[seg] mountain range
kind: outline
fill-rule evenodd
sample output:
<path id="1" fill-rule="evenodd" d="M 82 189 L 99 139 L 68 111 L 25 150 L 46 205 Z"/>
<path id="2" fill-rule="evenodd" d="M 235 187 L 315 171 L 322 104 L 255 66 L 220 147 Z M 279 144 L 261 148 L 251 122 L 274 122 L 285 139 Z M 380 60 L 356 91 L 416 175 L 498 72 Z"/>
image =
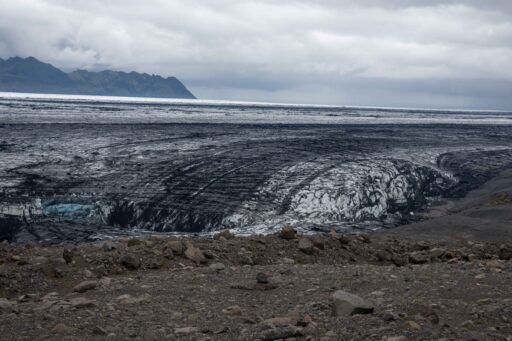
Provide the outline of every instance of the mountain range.
<path id="1" fill-rule="evenodd" d="M 196 98 L 177 78 L 173 77 L 164 78 L 157 75 L 150 75 L 146 73 L 112 71 L 108 70 L 96 72 L 81 70 L 66 73 L 48 63 L 44 63 L 33 57 L 24 58 L 18 57 L 12 57 L 5 60 L 0 58 L 0 91 L 11 92 L 66 94 L 143 97 L 178 98 L 192 99 Z"/>

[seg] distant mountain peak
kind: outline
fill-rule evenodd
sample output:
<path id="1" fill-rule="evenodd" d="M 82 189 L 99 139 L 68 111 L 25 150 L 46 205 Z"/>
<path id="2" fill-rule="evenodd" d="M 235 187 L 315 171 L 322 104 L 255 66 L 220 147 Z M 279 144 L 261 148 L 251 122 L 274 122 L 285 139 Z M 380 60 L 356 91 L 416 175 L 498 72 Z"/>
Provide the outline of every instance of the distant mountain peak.
<path id="1" fill-rule="evenodd" d="M 69 94 L 118 96 L 177 98 L 195 99 L 195 96 L 175 77 L 164 77 L 157 75 L 150 75 L 146 73 L 140 73 L 133 71 L 129 72 L 106 70 L 95 72 L 84 70 L 78 70 L 68 73 L 64 72 L 50 64 L 44 63 L 33 57 L 24 58 L 16 56 L 5 60 L 0 58 L 0 91 Z"/>

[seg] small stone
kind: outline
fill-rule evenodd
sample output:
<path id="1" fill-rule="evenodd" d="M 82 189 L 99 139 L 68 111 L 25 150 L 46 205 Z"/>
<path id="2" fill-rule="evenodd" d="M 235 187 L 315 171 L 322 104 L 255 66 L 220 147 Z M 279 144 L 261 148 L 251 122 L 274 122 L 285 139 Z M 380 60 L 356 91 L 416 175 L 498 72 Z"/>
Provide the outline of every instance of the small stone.
<path id="1" fill-rule="evenodd" d="M 240 250 L 242 251 L 238 252 L 238 255 L 240 262 L 241 265 L 254 265 L 255 263 L 252 252 L 245 250 Z"/>
<path id="2" fill-rule="evenodd" d="M 230 316 L 240 316 L 242 315 L 242 311 L 240 307 L 236 305 L 232 305 L 234 306 L 230 306 L 222 310 L 223 314 Z"/>
<path id="3" fill-rule="evenodd" d="M 194 262 L 198 264 L 202 263 L 206 263 L 206 258 L 201 250 L 193 245 L 190 241 L 187 245 L 185 252 L 185 257 Z"/>
<path id="4" fill-rule="evenodd" d="M 387 322 L 390 322 L 400 320 L 400 319 L 399 315 L 391 311 L 385 311 L 383 314 L 382 319 Z"/>
<path id="5" fill-rule="evenodd" d="M 108 252 L 113 250 L 117 248 L 116 247 L 115 244 L 111 241 L 105 241 L 102 245 L 102 247 L 103 251 Z"/>
<path id="6" fill-rule="evenodd" d="M 97 284 L 97 282 L 95 281 L 85 281 L 80 283 L 73 288 L 73 291 L 80 293 L 87 292 L 85 291 L 91 290 L 96 288 Z"/>
<path id="7" fill-rule="evenodd" d="M 391 259 L 394 264 L 399 267 L 404 266 L 408 264 L 408 256 L 404 256 L 396 255 L 396 254 L 392 256 L 392 259 Z"/>
<path id="8" fill-rule="evenodd" d="M 235 235 L 228 229 L 226 229 L 219 232 L 220 233 L 215 234 L 214 239 L 220 239 L 221 236 L 227 240 L 234 239 L 235 237 Z"/>
<path id="9" fill-rule="evenodd" d="M 475 328 L 475 326 L 474 322 L 470 320 L 467 320 L 461 323 L 461 327 L 465 328 L 470 330 Z"/>
<path id="10" fill-rule="evenodd" d="M 217 258 L 216 254 L 209 250 L 204 250 L 203 252 L 204 256 L 208 259 L 213 259 Z"/>
<path id="11" fill-rule="evenodd" d="M 164 263 L 162 259 L 155 259 L 151 261 L 148 266 L 149 268 L 154 270 L 162 268 Z"/>
<path id="12" fill-rule="evenodd" d="M 430 254 L 430 258 L 433 259 L 441 258 L 446 252 L 446 250 L 441 248 L 432 248 L 429 253 Z"/>
<path id="13" fill-rule="evenodd" d="M 345 316 L 357 314 L 368 314 L 373 313 L 374 307 L 359 296 L 341 290 L 337 290 L 333 295 L 334 307 L 334 312 L 336 316 Z"/>
<path id="14" fill-rule="evenodd" d="M 94 301 L 87 299 L 83 297 L 76 297 L 78 298 L 74 298 L 69 301 L 72 306 L 76 308 L 88 308 L 95 307 L 96 305 L 96 303 Z"/>
<path id="15" fill-rule="evenodd" d="M 45 265 L 49 263 L 49 259 L 46 257 L 42 256 L 38 256 L 34 258 L 34 263 L 37 265 Z"/>
<path id="16" fill-rule="evenodd" d="M 308 238 L 304 237 L 300 239 L 299 242 L 298 246 L 299 250 L 306 254 L 311 255 L 314 253 L 314 245 L 312 241 Z"/>
<path id="17" fill-rule="evenodd" d="M 282 326 L 274 328 L 264 331 L 259 337 L 265 341 L 279 340 L 282 339 L 288 339 L 294 337 L 298 337 L 303 335 L 302 328 L 294 326 Z"/>
<path id="18" fill-rule="evenodd" d="M 292 226 L 288 225 L 285 225 L 281 230 L 279 234 L 279 237 L 286 240 L 290 240 L 294 239 L 296 235 L 296 231 L 295 230 Z"/>
<path id="19" fill-rule="evenodd" d="M 185 249 L 182 242 L 177 240 L 172 240 L 174 241 L 169 241 L 166 245 L 166 247 L 172 251 L 174 255 L 181 255 L 183 254 Z"/>
<path id="20" fill-rule="evenodd" d="M 402 336 L 387 337 L 386 340 L 387 341 L 408 341 L 408 338 L 407 337 L 402 335 Z"/>
<path id="21" fill-rule="evenodd" d="M 116 300 L 119 304 L 126 305 L 130 305 L 144 303 L 150 302 L 150 300 L 151 296 L 148 294 L 144 294 L 138 297 L 134 297 L 134 296 L 128 294 L 124 294 L 117 297 Z"/>
<path id="22" fill-rule="evenodd" d="M 176 328 L 174 329 L 174 333 L 177 335 L 187 335 L 200 332 L 200 329 L 196 327 L 183 327 L 181 328 Z"/>
<path id="23" fill-rule="evenodd" d="M 285 257 L 281 259 L 281 263 L 284 264 L 291 265 L 295 264 L 295 261 L 292 259 Z"/>
<path id="24" fill-rule="evenodd" d="M 257 272 L 256 279 L 257 283 L 264 284 L 268 284 L 269 282 L 268 277 L 265 273 L 261 272 L 259 272 L 258 274 Z"/>
<path id="25" fill-rule="evenodd" d="M 18 306 L 16 302 L 10 301 L 6 299 L 2 298 L 0 298 L 0 313 L 17 313 L 18 311 Z"/>
<path id="26" fill-rule="evenodd" d="M 226 267 L 225 266 L 223 263 L 213 263 L 208 267 L 212 270 L 218 272 L 225 270 Z"/>
<path id="27" fill-rule="evenodd" d="M 98 335 L 108 335 L 108 331 L 105 329 L 99 326 L 95 326 L 92 331 L 93 334 Z"/>
<path id="28" fill-rule="evenodd" d="M 76 328 L 71 327 L 61 323 L 58 323 L 52 330 L 52 332 L 58 334 L 70 335 L 75 333 L 77 331 Z"/>
<path id="29" fill-rule="evenodd" d="M 273 328 L 283 326 L 292 326 L 296 324 L 297 320 L 296 318 L 293 318 L 289 316 L 284 316 L 286 317 L 276 317 L 268 319 L 265 320 L 260 323 L 261 325 L 267 328 Z"/>
<path id="30" fill-rule="evenodd" d="M 413 321 L 410 320 L 405 322 L 405 327 L 411 330 L 416 331 L 420 330 L 421 328 L 419 324 L 414 321 Z"/>
<path id="31" fill-rule="evenodd" d="M 512 258 L 512 247 L 504 245 L 501 246 L 498 254 L 500 259 L 503 260 L 511 260 Z"/>
<path id="32" fill-rule="evenodd" d="M 429 259 L 425 254 L 415 252 L 410 254 L 409 255 L 409 262 L 413 264 L 423 264 L 428 263 Z"/>
<path id="33" fill-rule="evenodd" d="M 71 263 L 73 260 L 73 252 L 69 249 L 64 247 L 62 256 L 66 263 L 67 264 Z"/>
<path id="34" fill-rule="evenodd" d="M 120 259 L 120 263 L 125 267 L 130 270 L 134 270 L 138 269 L 141 265 L 140 259 L 134 255 L 130 254 L 124 254 Z"/>
<path id="35" fill-rule="evenodd" d="M 474 278 L 478 280 L 478 279 L 482 279 L 486 278 L 485 274 L 479 274 L 474 277 Z"/>
<path id="36" fill-rule="evenodd" d="M 506 268 L 505 264 L 498 260 L 489 260 L 491 261 L 487 261 L 486 264 L 487 267 L 492 268 L 504 270 Z"/>
<path id="37" fill-rule="evenodd" d="M 133 238 L 128 240 L 127 245 L 129 247 L 137 246 L 141 244 L 142 243 L 139 239 Z"/>
<path id="38" fill-rule="evenodd" d="M 95 277 L 95 276 L 93 272 L 87 269 L 85 269 L 84 272 L 84 276 L 87 278 L 91 278 Z"/>

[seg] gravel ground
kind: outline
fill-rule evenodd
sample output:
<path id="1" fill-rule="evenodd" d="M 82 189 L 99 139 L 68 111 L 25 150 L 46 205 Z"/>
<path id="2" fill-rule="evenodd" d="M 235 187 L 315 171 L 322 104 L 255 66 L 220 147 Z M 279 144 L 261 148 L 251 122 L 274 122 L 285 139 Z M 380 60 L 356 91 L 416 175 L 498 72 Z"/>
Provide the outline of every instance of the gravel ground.
<path id="1" fill-rule="evenodd" d="M 512 340 L 511 246 L 478 243 L 450 244 L 411 241 L 394 237 L 326 234 L 307 237 L 294 235 L 293 230 L 286 228 L 278 235 L 238 238 L 226 233 L 214 240 L 196 239 L 180 240 L 164 238 L 128 239 L 102 243 L 43 247 L 36 245 L 21 247 L 2 244 L 0 256 L 0 308 L 1 313 L 0 338 L 8 340 L 23 339 L 121 339 L 160 340 L 274 340 L 279 339 L 322 340 L 406 340 L 393 338 L 402 336 L 410 340 Z M 357 295 L 374 308 L 370 314 L 335 314 L 333 296 L 338 289 Z"/>

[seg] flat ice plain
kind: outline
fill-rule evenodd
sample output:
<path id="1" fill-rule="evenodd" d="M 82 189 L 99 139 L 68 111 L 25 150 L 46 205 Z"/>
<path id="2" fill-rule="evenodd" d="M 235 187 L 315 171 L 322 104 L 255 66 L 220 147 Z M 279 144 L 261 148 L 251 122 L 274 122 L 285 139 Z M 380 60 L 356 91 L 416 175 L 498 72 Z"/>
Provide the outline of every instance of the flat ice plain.
<path id="1" fill-rule="evenodd" d="M 468 111 L 318 106 L 212 101 L 0 93 L 0 218 L 19 220 L 15 231 L 0 231 L 0 235 L 15 240 L 89 240 L 123 232 L 207 233 L 224 228 L 231 228 L 242 234 L 270 233 L 289 223 L 305 231 L 326 230 L 352 230 L 388 228 L 414 220 L 435 198 L 461 196 L 512 164 L 512 112 Z"/>

